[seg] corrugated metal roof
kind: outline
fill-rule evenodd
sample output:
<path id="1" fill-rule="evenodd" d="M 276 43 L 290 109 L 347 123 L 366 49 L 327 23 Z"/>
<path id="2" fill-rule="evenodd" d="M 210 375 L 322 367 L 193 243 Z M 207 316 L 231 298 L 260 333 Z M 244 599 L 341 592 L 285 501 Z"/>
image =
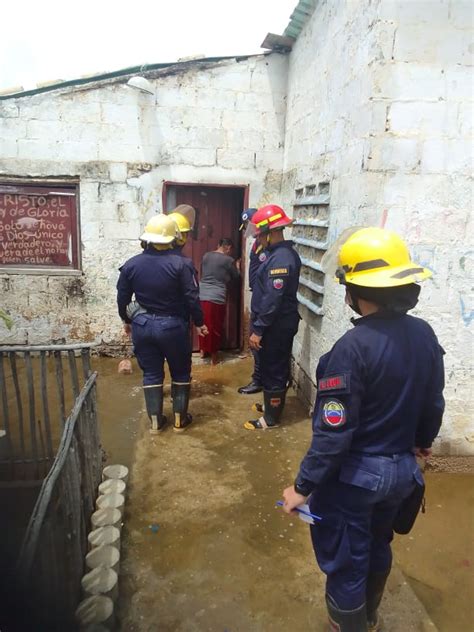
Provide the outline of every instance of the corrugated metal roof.
<path id="1" fill-rule="evenodd" d="M 17 98 L 34 95 L 50 91 L 100 82 L 113 82 L 117 79 L 124 79 L 139 74 L 146 76 L 152 71 L 167 73 L 184 71 L 188 68 L 195 66 L 209 67 L 223 61 L 235 60 L 236 62 L 243 61 L 249 58 L 269 54 L 267 53 L 233 56 L 226 56 L 206 57 L 195 59 L 187 59 L 175 62 L 149 64 L 121 69 L 115 71 L 83 76 L 79 78 L 71 80 L 63 81 L 44 82 L 35 88 L 24 91 L 20 85 L 13 88 L 0 90 L 0 101 L 8 99 Z"/>
<path id="2" fill-rule="evenodd" d="M 290 21 L 283 34 L 284 36 L 292 38 L 296 40 L 311 15 L 314 11 L 318 0 L 300 0 L 294 10 L 290 17 Z"/>

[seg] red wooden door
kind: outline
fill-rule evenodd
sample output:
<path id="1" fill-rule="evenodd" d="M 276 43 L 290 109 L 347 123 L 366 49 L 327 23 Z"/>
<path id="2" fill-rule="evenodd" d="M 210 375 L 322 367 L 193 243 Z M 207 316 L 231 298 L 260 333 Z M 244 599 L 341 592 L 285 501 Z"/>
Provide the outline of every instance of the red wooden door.
<path id="1" fill-rule="evenodd" d="M 241 236 L 239 232 L 240 216 L 243 209 L 245 188 L 236 187 L 227 187 L 168 185 L 166 191 L 166 210 L 170 211 L 180 204 L 189 204 L 196 209 L 196 219 L 194 231 L 189 238 L 183 251 L 185 255 L 191 258 L 200 277 L 201 271 L 201 262 L 204 254 L 217 248 L 219 240 L 223 238 L 231 238 L 234 244 L 232 256 L 238 259 L 241 255 Z M 241 284 L 236 282 L 229 285 L 226 315 L 221 349 L 235 349 L 240 347 L 241 288 Z M 193 341 L 193 350 L 198 350 L 197 336 L 194 332 Z"/>

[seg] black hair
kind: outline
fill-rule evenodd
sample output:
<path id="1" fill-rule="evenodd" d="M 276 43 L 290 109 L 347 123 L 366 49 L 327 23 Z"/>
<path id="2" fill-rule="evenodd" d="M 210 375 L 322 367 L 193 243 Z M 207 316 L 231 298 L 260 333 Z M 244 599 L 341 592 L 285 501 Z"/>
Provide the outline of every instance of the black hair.
<path id="1" fill-rule="evenodd" d="M 233 247 L 234 244 L 230 238 L 221 238 L 218 243 L 218 247 Z"/>
<path id="2" fill-rule="evenodd" d="M 359 314 L 357 300 L 362 299 L 374 303 L 379 306 L 382 310 L 391 312 L 404 314 L 417 305 L 420 290 L 420 286 L 414 283 L 393 287 L 374 288 L 355 285 L 347 282 L 346 286 L 349 293 L 354 304 L 354 308 Z"/>

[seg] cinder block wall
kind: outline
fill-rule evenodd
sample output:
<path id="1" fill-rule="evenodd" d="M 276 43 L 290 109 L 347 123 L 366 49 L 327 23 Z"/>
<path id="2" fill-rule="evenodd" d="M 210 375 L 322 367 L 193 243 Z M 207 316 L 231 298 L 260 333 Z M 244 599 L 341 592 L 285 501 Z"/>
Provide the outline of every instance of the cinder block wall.
<path id="1" fill-rule="evenodd" d="M 329 244 L 347 227 L 355 225 L 385 225 L 405 236 L 415 259 L 433 270 L 434 278 L 423 286 L 419 306 L 412 312 L 430 321 L 445 349 L 447 415 L 436 449 L 443 454 L 473 454 L 474 448 L 471 395 L 473 294 L 472 279 L 472 153 L 472 4 L 458 0 L 352 2 L 321 1 L 290 54 L 285 154 L 282 198 L 290 209 L 298 189 L 329 181 L 330 197 Z M 300 392 L 310 403 L 314 398 L 315 369 L 318 359 L 350 325 L 351 310 L 343 305 L 343 289 L 325 279 L 324 317 L 318 317 L 301 307 L 304 318 L 294 347 L 295 375 Z"/>
<path id="2" fill-rule="evenodd" d="M 161 210 L 163 180 L 192 183 L 249 185 L 250 203 L 256 205 L 279 199 L 283 154 L 288 56 L 273 54 L 213 62 L 190 62 L 146 74 L 157 96 L 141 93 L 126 86 L 128 77 L 0 101 L 0 181 L 15 177 L 35 178 L 50 177 L 79 178 L 83 275 L 76 278 L 58 275 L 9 275 L 0 270 L 1 304 L 12 314 L 14 325 L 10 332 L 0 320 L 1 343 L 46 343 L 56 340 L 97 341 L 110 348 L 120 342 L 121 328 L 115 305 L 115 288 L 119 264 L 139 251 L 138 238 L 148 218 Z"/>

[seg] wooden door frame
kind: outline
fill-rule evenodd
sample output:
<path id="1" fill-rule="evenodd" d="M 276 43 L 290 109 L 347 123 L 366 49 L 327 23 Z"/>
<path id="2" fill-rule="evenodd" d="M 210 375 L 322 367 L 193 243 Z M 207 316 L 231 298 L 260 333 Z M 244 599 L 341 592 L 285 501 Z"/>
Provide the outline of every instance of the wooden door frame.
<path id="1" fill-rule="evenodd" d="M 243 210 L 248 208 L 249 200 L 249 184 L 234 184 L 191 182 L 184 182 L 163 180 L 162 185 L 162 206 L 163 212 L 165 212 L 168 188 L 175 186 L 188 187 L 203 187 L 216 188 L 239 189 L 243 190 L 244 195 L 243 200 Z M 244 325 L 245 321 L 244 317 L 245 295 L 245 276 L 242 277 L 240 296 L 240 316 L 239 347 L 241 351 L 245 347 L 244 336 Z M 246 255 L 244 245 L 244 236 L 241 232 L 240 241 L 242 269 L 245 272 Z"/>

